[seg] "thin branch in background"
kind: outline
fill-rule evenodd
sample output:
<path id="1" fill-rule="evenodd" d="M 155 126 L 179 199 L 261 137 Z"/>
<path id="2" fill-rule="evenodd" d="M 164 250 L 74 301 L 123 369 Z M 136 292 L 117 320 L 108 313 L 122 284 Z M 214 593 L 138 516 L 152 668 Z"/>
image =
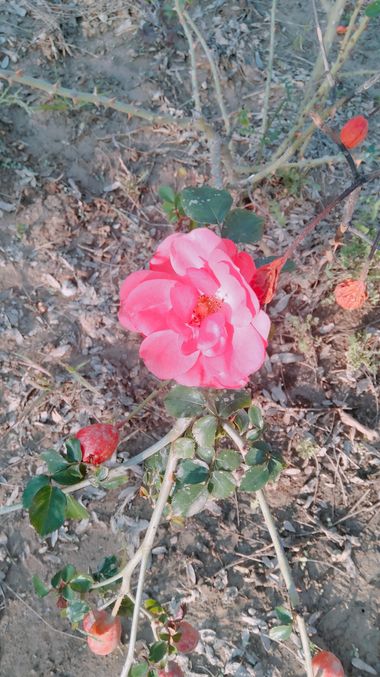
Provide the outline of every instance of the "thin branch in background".
<path id="1" fill-rule="evenodd" d="M 198 39 L 204 51 L 210 66 L 213 79 L 217 101 L 220 109 L 224 124 L 227 136 L 230 132 L 230 121 L 226 110 L 221 87 L 219 74 L 212 53 L 205 40 L 202 34 L 186 10 L 184 10 L 183 15 L 187 23 Z"/>
<path id="2" fill-rule="evenodd" d="M 264 139 L 267 129 L 268 117 L 269 101 L 273 68 L 274 49 L 275 39 L 275 18 L 276 14 L 277 0 L 272 0 L 270 27 L 270 36 L 269 53 L 266 84 L 264 96 L 263 110 L 262 127 L 261 131 L 263 139 Z"/>
<path id="3" fill-rule="evenodd" d="M 318 40 L 327 80 L 331 88 L 335 87 L 335 82 L 330 70 L 328 59 L 324 43 L 323 35 L 319 21 L 317 9 L 315 0 L 311 0 L 313 11 L 315 23 L 317 38 Z"/>
<path id="4" fill-rule="evenodd" d="M 181 6 L 180 0 L 175 0 L 175 8 L 181 25 L 186 37 L 188 43 L 190 62 L 190 73 L 192 85 L 192 95 L 194 103 L 194 107 L 197 114 L 201 115 L 202 113 L 200 97 L 197 79 L 197 71 L 195 50 L 191 32 L 185 19 Z"/>
<path id="5" fill-rule="evenodd" d="M 169 454 L 167 465 L 157 501 L 147 530 L 142 545 L 140 546 L 141 554 L 141 560 L 139 578 L 135 597 L 135 601 L 132 622 L 129 639 L 129 643 L 127 657 L 123 668 L 120 677 L 127 677 L 133 664 L 141 604 L 142 600 L 145 577 L 149 558 L 160 521 L 175 480 L 175 472 L 178 460 L 175 450 L 172 448 Z"/>

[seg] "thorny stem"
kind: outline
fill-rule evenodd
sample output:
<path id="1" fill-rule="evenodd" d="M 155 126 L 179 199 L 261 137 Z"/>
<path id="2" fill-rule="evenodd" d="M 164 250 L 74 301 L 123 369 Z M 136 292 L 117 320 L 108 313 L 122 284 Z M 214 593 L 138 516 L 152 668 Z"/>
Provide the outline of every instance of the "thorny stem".
<path id="1" fill-rule="evenodd" d="M 262 129 L 261 131 L 263 139 L 264 139 L 267 130 L 268 114 L 270 92 L 272 76 L 273 66 L 274 51 L 275 35 L 275 18 L 276 12 L 277 0 L 272 0 L 271 16 L 270 31 L 270 38 L 269 53 L 266 84 L 264 96 L 263 110 Z"/>
<path id="2" fill-rule="evenodd" d="M 120 677 L 127 677 L 131 668 L 133 663 L 138 626 L 140 610 L 142 600 L 145 575 L 150 554 L 159 524 L 174 482 L 174 475 L 178 459 L 173 447 L 170 451 L 165 473 L 158 498 L 146 533 L 143 541 L 140 547 L 141 553 L 141 562 L 138 583 L 135 598 L 135 602 L 129 641 L 128 654 L 122 671 Z"/>
<path id="3" fill-rule="evenodd" d="M 307 677 L 313 677 L 312 658 L 311 660 L 310 646 L 304 619 L 299 609 L 301 600 L 294 581 L 291 570 L 272 515 L 263 490 L 257 490 L 256 494 L 262 514 L 272 541 L 277 557 L 279 567 L 287 588 L 290 604 L 294 612 L 302 644 L 304 655 L 304 661 Z M 227 434 L 232 440 L 241 453 L 244 455 L 246 451 L 244 441 L 228 422 L 224 422 L 223 428 Z"/>
<path id="4" fill-rule="evenodd" d="M 135 456 L 125 462 L 117 468 L 111 469 L 105 481 L 109 482 L 110 480 L 124 477 L 124 473 L 127 468 L 133 467 L 139 464 L 162 449 L 176 439 L 182 435 L 190 424 L 192 420 L 191 418 L 179 418 L 171 430 L 162 438 Z M 69 494 L 92 485 L 93 481 L 90 479 L 86 479 L 76 484 L 66 487 L 62 490 L 65 494 Z M 23 509 L 22 502 L 8 506 L 0 506 L 0 516 Z M 123 575 L 121 573 L 114 578 L 115 581 Z M 129 475 L 125 474 L 125 479 L 129 480 Z M 101 583 L 104 585 L 109 581 Z"/>
<path id="5" fill-rule="evenodd" d="M 164 381 L 145 398 L 120 422 L 120 427 L 123 426 L 133 418 L 141 411 L 171 382 L 169 380 Z M 116 426 L 119 427 L 119 424 Z"/>
<path id="6" fill-rule="evenodd" d="M 200 97 L 197 79 L 197 72 L 195 51 L 191 32 L 185 19 L 181 6 L 180 0 L 175 0 L 175 9 L 184 32 L 188 43 L 190 60 L 191 67 L 190 72 L 192 84 L 192 92 L 195 110 L 198 115 L 202 114 Z"/>
<path id="7" fill-rule="evenodd" d="M 204 51 L 210 66 L 211 71 L 214 83 L 216 97 L 220 109 L 224 124 L 227 136 L 230 132 L 230 121 L 225 107 L 218 70 L 211 51 L 206 42 L 202 34 L 186 10 L 184 10 L 183 15 L 187 23 L 198 39 Z"/>

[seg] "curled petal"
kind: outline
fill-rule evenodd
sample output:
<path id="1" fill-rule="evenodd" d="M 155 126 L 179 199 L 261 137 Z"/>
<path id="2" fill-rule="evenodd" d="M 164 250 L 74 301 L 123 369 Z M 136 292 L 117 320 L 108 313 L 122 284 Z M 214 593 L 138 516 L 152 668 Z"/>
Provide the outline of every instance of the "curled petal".
<path id="1" fill-rule="evenodd" d="M 285 263 L 285 257 L 280 257 L 267 264 L 256 269 L 251 285 L 259 300 L 261 305 L 265 305 L 271 301 L 276 291 L 281 270 Z"/>
<path id="2" fill-rule="evenodd" d="M 363 306 L 368 297 L 366 286 L 365 282 L 359 279 L 355 280 L 353 279 L 348 279 L 338 284 L 334 291 L 336 303 L 346 310 L 355 310 Z"/>
<path id="3" fill-rule="evenodd" d="M 368 121 L 363 115 L 359 115 L 350 119 L 342 128 L 340 132 L 340 139 L 342 143 L 346 148 L 351 149 L 355 147 L 364 141 L 367 136 L 368 132 Z"/>

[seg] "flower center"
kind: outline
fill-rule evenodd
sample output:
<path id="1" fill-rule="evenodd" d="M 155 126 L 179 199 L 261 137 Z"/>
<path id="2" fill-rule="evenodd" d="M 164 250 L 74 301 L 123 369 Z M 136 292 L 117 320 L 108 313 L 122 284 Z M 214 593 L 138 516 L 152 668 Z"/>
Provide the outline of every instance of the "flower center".
<path id="1" fill-rule="evenodd" d="M 201 321 L 210 315 L 216 312 L 220 309 L 222 305 L 222 301 L 212 296 L 208 296 L 202 293 L 199 297 L 195 306 L 193 310 L 191 319 L 190 324 L 193 326 L 199 326 L 201 323 Z"/>

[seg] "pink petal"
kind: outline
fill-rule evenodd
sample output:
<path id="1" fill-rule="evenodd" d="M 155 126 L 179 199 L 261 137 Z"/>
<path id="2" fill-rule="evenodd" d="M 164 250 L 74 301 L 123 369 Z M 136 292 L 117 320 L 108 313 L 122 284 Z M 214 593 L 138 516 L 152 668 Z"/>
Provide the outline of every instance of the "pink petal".
<path id="1" fill-rule="evenodd" d="M 170 311 L 172 306 L 170 296 L 171 289 L 175 284 L 175 280 L 155 278 L 157 279 L 147 279 L 134 288 L 123 302 L 120 311 L 119 318 L 122 324 L 146 335 L 152 332 L 167 328 L 167 315 Z"/>
<path id="2" fill-rule="evenodd" d="M 166 330 L 153 333 L 143 340 L 140 349 L 140 356 L 143 360 L 150 371 L 159 378 L 164 379 L 174 379 L 178 381 L 179 377 L 193 366 L 196 362 L 198 358 L 198 352 L 186 356 L 181 350 L 182 344 L 182 338 L 178 334 L 171 330 Z"/>
<path id="3" fill-rule="evenodd" d="M 197 345 L 199 349 L 204 356 L 213 356 L 218 355 L 224 351 L 226 347 L 227 334 L 225 326 L 225 315 L 221 312 L 217 312 L 209 316 L 202 321 L 199 330 Z"/>
<path id="4" fill-rule="evenodd" d="M 268 315 L 264 311 L 260 310 L 258 314 L 254 318 L 252 322 L 253 327 L 254 327 L 265 340 L 267 340 L 269 334 L 270 328 L 270 319 Z"/>

